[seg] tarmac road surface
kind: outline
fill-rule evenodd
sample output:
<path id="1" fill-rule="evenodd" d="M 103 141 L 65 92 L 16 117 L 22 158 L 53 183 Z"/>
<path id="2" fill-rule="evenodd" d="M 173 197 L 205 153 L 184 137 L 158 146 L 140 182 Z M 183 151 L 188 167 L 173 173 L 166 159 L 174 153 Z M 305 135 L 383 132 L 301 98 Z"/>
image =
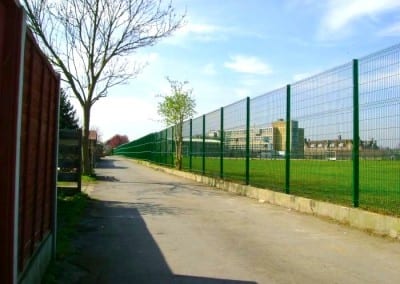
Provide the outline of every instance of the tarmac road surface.
<path id="1" fill-rule="evenodd" d="M 213 189 L 198 183 L 166 174 L 118 157 L 109 157 L 102 160 L 95 171 L 101 179 L 90 193 L 91 201 L 86 215 L 79 228 L 79 235 L 73 244 L 79 251 L 65 263 L 64 273 L 57 283 L 291 283 L 400 283 L 400 242 L 375 236 L 316 217 L 303 214 Z"/>

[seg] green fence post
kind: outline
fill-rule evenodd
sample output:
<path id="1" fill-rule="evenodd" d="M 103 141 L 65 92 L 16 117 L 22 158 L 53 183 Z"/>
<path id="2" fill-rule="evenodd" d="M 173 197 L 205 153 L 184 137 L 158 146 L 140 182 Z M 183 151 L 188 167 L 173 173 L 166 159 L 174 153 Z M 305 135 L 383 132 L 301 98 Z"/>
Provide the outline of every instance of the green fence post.
<path id="1" fill-rule="evenodd" d="M 175 137 L 174 139 L 175 131 L 175 127 L 177 126 L 171 126 L 171 166 L 174 167 L 175 161 Z"/>
<path id="2" fill-rule="evenodd" d="M 161 164 L 162 162 L 162 131 L 158 132 L 157 138 L 158 152 L 157 159 L 158 157 L 158 164 Z"/>
<path id="3" fill-rule="evenodd" d="M 158 145 L 157 141 L 158 133 L 154 133 L 153 140 L 154 138 L 153 151 L 153 158 L 155 163 L 157 164 L 158 162 Z"/>
<path id="4" fill-rule="evenodd" d="M 248 96 L 246 99 L 246 165 L 245 163 L 246 171 L 246 177 L 245 184 L 248 185 L 250 184 L 250 99 Z"/>
<path id="5" fill-rule="evenodd" d="M 165 144 L 164 159 L 164 165 L 165 167 L 168 163 L 168 129 L 163 130 L 165 131 Z"/>
<path id="6" fill-rule="evenodd" d="M 192 171 L 192 154 L 193 150 L 192 137 L 192 119 L 190 119 L 190 131 L 189 136 L 190 134 L 189 141 L 189 171 Z"/>
<path id="7" fill-rule="evenodd" d="M 148 154 L 149 160 L 152 162 L 154 162 L 154 158 L 153 154 L 154 152 L 154 148 L 155 142 L 154 144 L 155 139 L 154 136 L 156 136 L 152 133 L 151 135 L 150 133 L 150 137 L 149 141 L 150 139 Z"/>
<path id="8" fill-rule="evenodd" d="M 155 133 L 154 134 L 154 153 L 153 158 L 154 156 L 154 161 L 157 165 L 158 164 L 159 158 L 158 147 L 159 149 L 158 142 L 158 132 L 157 132 Z"/>
<path id="9" fill-rule="evenodd" d="M 224 109 L 225 108 L 221 107 L 220 112 L 220 178 L 223 179 L 224 175 Z"/>
<path id="10" fill-rule="evenodd" d="M 203 150 L 202 153 L 202 173 L 204 176 L 205 172 L 205 144 L 206 144 L 205 141 L 205 115 L 203 115 L 203 133 L 202 150 Z"/>
<path id="11" fill-rule="evenodd" d="M 160 164 L 161 164 L 161 132 L 160 130 L 157 134 L 157 163 Z"/>
<path id="12" fill-rule="evenodd" d="M 353 207 L 359 207 L 359 79 L 358 60 L 354 58 L 353 63 L 353 149 L 352 153 L 353 163 Z"/>
<path id="13" fill-rule="evenodd" d="M 290 85 L 287 85 L 286 88 L 286 135 L 285 156 L 285 191 L 288 195 L 290 192 L 290 177 L 291 147 L 291 105 L 290 101 L 291 93 L 291 89 Z"/>

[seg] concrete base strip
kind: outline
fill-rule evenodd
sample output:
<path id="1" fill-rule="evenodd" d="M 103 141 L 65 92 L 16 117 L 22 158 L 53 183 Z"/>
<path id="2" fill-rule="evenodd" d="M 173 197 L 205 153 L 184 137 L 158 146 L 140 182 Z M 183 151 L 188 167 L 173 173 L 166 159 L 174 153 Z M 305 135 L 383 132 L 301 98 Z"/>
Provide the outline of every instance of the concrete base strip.
<path id="1" fill-rule="evenodd" d="M 213 187 L 239 195 L 246 196 L 257 200 L 260 202 L 264 202 L 292 209 L 301 212 L 328 218 L 350 226 L 383 236 L 389 236 L 392 238 L 400 240 L 400 218 L 380 214 L 363 210 L 356 208 L 352 208 L 316 200 L 287 194 L 266 189 L 258 188 L 250 186 L 242 185 L 227 181 L 210 177 L 163 167 L 145 161 L 135 160 L 131 160 L 138 163 L 160 171 L 196 181 Z"/>
<path id="2" fill-rule="evenodd" d="M 38 284 L 42 282 L 43 275 L 44 275 L 51 260 L 52 254 L 52 243 L 54 236 L 53 234 L 49 234 L 42 242 L 40 246 L 36 252 L 33 256 L 24 272 L 20 277 L 18 283 L 23 284 L 33 284 L 37 283 Z"/>

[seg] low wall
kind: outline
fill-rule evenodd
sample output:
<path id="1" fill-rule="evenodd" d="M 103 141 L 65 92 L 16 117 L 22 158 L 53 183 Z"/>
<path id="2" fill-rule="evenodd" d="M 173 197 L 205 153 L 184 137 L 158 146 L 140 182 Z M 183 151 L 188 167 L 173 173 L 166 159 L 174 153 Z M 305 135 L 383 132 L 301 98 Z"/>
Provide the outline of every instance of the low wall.
<path id="1" fill-rule="evenodd" d="M 163 167 L 145 161 L 137 160 L 133 160 L 129 160 L 163 172 L 189 179 L 239 195 L 246 196 L 257 200 L 260 202 L 264 202 L 292 209 L 300 212 L 328 218 L 350 226 L 356 228 L 377 234 L 383 236 L 388 236 L 392 238 L 400 240 L 400 218 L 389 216 L 367 211 L 357 208 L 352 208 L 344 206 L 292 195 L 265 189 L 258 188 L 250 186 L 238 184 L 210 177 Z"/>

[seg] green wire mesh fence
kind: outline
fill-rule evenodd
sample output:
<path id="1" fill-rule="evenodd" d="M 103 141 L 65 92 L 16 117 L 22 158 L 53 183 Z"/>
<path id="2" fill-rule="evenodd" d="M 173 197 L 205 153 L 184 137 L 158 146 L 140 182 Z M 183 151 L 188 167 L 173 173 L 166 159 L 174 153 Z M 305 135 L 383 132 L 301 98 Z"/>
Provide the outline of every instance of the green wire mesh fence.
<path id="1" fill-rule="evenodd" d="M 400 216 L 400 44 L 390 48 L 340 66 L 296 83 L 251 99 L 247 98 L 185 122 L 183 126 L 183 170 L 268 189 L 349 206 L 359 207 L 378 212 Z M 175 147 L 173 126 L 159 132 L 151 134 L 113 149 L 115 154 L 153 162 L 164 166 L 173 167 Z"/>
<path id="2" fill-rule="evenodd" d="M 352 140 L 353 134 L 352 130 L 353 118 L 353 73 L 352 64 L 350 63 L 325 72 L 300 82 L 291 85 L 291 105 L 290 110 L 292 122 L 291 129 L 291 154 L 290 189 L 291 193 L 298 195 L 331 201 L 336 201 L 346 205 L 352 205 Z"/>

